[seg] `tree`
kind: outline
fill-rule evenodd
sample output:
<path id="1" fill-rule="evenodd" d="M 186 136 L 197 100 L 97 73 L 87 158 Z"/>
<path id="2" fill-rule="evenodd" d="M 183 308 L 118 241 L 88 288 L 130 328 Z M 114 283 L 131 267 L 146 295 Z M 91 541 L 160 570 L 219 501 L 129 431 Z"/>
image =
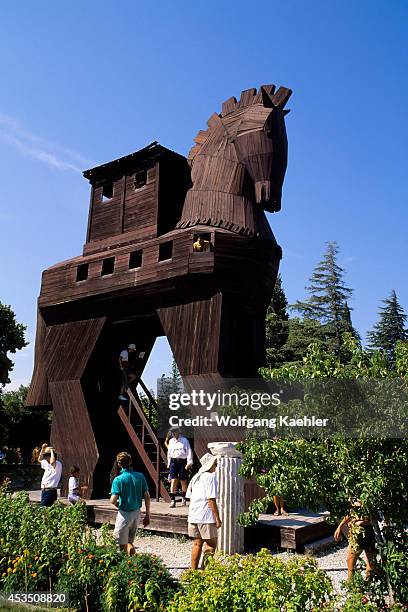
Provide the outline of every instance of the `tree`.
<path id="1" fill-rule="evenodd" d="M 175 359 L 173 358 L 172 362 L 171 373 L 171 378 L 173 386 L 175 390 L 179 391 L 183 388 L 182 378 Z"/>
<path id="2" fill-rule="evenodd" d="M 403 341 L 408 340 L 408 333 L 405 327 L 407 316 L 398 301 L 395 290 L 393 290 L 389 298 L 382 301 L 386 305 L 379 308 L 379 320 L 374 326 L 372 331 L 367 334 L 368 343 L 370 348 L 376 350 L 383 350 L 391 364 L 395 364 L 395 349 L 397 341 Z"/>
<path id="3" fill-rule="evenodd" d="M 324 327 L 324 331 L 330 348 L 339 354 L 342 343 L 341 339 L 343 332 L 350 331 L 358 337 L 352 327 L 349 307 L 347 301 L 352 296 L 352 289 L 346 286 L 343 279 L 345 271 L 338 265 L 337 260 L 339 249 L 336 242 L 328 242 L 326 251 L 323 259 L 316 267 L 310 279 L 310 285 L 306 287 L 309 297 L 304 301 L 297 301 L 292 308 L 301 313 L 305 319 L 310 319 L 320 322 Z"/>
<path id="4" fill-rule="evenodd" d="M 15 315 L 10 306 L 4 305 L 0 301 L 0 386 L 3 386 L 11 381 L 8 376 L 14 365 L 7 355 L 9 353 L 14 353 L 18 350 L 20 350 L 28 344 L 25 340 L 25 334 L 26 326 L 20 323 L 17 323 Z"/>
<path id="5" fill-rule="evenodd" d="M 286 361 L 290 360 L 290 356 L 284 348 L 289 336 L 289 328 L 287 308 L 288 303 L 282 285 L 281 276 L 278 275 L 274 289 L 272 299 L 267 311 L 265 323 L 266 331 L 266 357 L 268 367 L 272 368 L 277 367 Z"/>
<path id="6" fill-rule="evenodd" d="M 288 338 L 284 348 L 285 354 L 287 357 L 286 362 L 302 362 L 307 352 L 308 347 L 312 342 L 316 342 L 324 344 L 326 341 L 326 336 L 324 328 L 319 321 L 306 317 L 302 319 L 298 317 L 289 318 L 288 325 Z"/>
<path id="7" fill-rule="evenodd" d="M 1 397 L 0 412 L 0 446 L 6 446 L 12 449 L 20 448 L 24 461 L 28 462 L 34 447 L 39 445 L 45 440 L 49 439 L 52 411 L 45 410 L 43 407 L 33 408 L 26 408 L 25 403 L 28 391 L 28 387 L 21 385 L 17 390 L 9 391 L 2 393 Z"/>

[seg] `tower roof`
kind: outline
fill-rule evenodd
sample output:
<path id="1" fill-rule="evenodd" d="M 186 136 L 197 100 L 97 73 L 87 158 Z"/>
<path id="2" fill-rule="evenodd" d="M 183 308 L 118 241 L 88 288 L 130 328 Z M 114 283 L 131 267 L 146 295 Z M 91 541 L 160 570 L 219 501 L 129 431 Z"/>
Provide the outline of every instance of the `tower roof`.
<path id="1" fill-rule="evenodd" d="M 106 178 L 110 176 L 119 174 L 134 167 L 135 165 L 145 161 L 149 161 L 162 156 L 171 156 L 184 159 L 183 156 L 161 145 L 156 140 L 145 147 L 137 151 L 117 159 L 84 171 L 82 175 L 92 183 L 98 180 Z"/>

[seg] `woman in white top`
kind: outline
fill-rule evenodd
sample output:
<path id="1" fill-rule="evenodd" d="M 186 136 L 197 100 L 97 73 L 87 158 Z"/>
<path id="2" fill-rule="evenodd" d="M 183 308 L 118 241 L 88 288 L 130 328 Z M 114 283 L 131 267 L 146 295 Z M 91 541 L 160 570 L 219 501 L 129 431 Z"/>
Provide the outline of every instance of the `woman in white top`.
<path id="1" fill-rule="evenodd" d="M 57 455 L 54 449 L 45 442 L 42 446 L 38 460 L 44 472 L 41 483 L 41 506 L 50 506 L 57 500 L 57 488 L 58 488 L 62 473 L 62 463 L 57 460 Z"/>

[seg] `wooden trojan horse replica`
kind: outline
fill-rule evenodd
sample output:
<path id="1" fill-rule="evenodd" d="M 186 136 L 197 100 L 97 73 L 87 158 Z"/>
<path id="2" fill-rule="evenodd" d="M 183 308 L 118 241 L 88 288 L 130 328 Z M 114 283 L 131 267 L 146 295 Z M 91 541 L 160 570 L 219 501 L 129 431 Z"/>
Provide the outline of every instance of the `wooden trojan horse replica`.
<path id="1" fill-rule="evenodd" d="M 83 255 L 52 266 L 43 272 L 38 314 L 34 370 L 27 405 L 52 405 L 54 412 L 51 435 L 52 445 L 63 454 L 64 466 L 79 464 L 90 498 L 108 494 L 109 478 L 116 452 L 133 444 L 140 461 L 137 467 L 149 475 L 158 495 L 169 499 L 160 477 L 166 455 L 147 416 L 132 392 L 129 405 L 118 406 L 118 354 L 132 342 L 138 348 L 137 375 L 139 380 L 157 336 L 166 335 L 186 387 L 199 388 L 201 383 L 229 377 L 254 377 L 263 363 L 265 346 L 264 318 L 276 280 L 281 252 L 264 213 L 280 211 L 282 186 L 287 163 L 287 143 L 284 116 L 291 90 L 268 85 L 243 91 L 238 102 L 234 97 L 223 103 L 221 113 L 210 116 L 207 130 L 198 133 L 188 159 L 154 142 L 142 150 L 84 172 L 92 187 L 87 234 Z M 192 246 L 200 235 L 209 248 L 197 253 Z"/>

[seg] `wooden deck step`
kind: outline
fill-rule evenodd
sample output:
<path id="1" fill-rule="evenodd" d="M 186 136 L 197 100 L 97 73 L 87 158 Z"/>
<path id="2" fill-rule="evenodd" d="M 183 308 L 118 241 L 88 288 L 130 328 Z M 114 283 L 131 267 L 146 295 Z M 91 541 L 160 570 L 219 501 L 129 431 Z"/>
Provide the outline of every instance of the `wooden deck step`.
<path id="1" fill-rule="evenodd" d="M 256 526 L 245 529 L 245 550 L 253 550 L 260 547 L 269 548 L 281 548 L 303 552 L 307 544 L 317 541 L 333 533 L 334 527 L 326 522 L 327 513 L 316 514 L 305 510 L 299 510 L 288 515 L 279 517 L 269 514 L 262 514 Z M 188 536 L 188 507 L 181 507 L 181 497 L 175 509 L 170 508 L 168 503 L 163 501 L 151 501 L 151 522 L 146 530 L 150 532 L 184 535 Z M 107 499 L 86 500 L 88 512 L 88 521 L 92 524 L 108 523 L 114 526 L 116 518 L 117 511 Z M 40 499 L 40 491 L 30 491 L 30 501 L 37 504 Z M 65 497 L 59 499 L 64 503 L 68 503 Z M 140 517 L 144 517 L 143 509 Z"/>

